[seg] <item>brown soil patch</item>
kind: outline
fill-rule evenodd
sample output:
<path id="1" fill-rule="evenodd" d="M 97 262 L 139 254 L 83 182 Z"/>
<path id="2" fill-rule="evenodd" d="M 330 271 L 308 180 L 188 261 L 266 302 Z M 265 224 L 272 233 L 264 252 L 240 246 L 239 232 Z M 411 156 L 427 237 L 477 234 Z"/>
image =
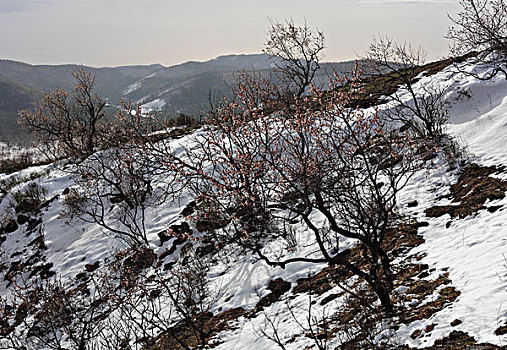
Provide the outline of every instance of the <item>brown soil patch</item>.
<path id="1" fill-rule="evenodd" d="M 490 176 L 505 171 L 505 168 L 493 166 L 491 167 L 482 167 L 476 164 L 471 164 L 464 169 L 457 182 L 450 187 L 450 194 L 444 197 L 452 200 L 453 205 L 435 206 L 424 210 L 427 217 L 438 217 L 448 213 L 453 218 L 457 217 L 463 218 L 483 209 L 488 209 L 484 204 L 489 200 L 494 200 L 503 199 L 507 190 L 507 182 Z M 490 211 L 495 211 L 501 208 L 497 207 L 492 207 Z"/>
<path id="2" fill-rule="evenodd" d="M 472 51 L 471 53 L 459 57 L 446 59 L 430 63 L 407 70 L 401 70 L 378 76 L 379 75 L 366 77 L 362 80 L 364 92 L 361 93 L 355 101 L 353 101 L 354 106 L 358 106 L 362 108 L 366 108 L 384 103 L 383 96 L 388 96 L 394 94 L 407 79 L 412 81 L 412 83 L 416 83 L 416 76 L 423 72 L 426 72 L 426 76 L 430 76 L 439 72 L 452 64 L 461 62 L 478 54 Z"/>
<path id="3" fill-rule="evenodd" d="M 353 275 L 350 272 L 341 266 L 332 265 L 325 268 L 320 272 L 312 276 L 299 279 L 293 290 L 294 293 L 309 293 L 317 295 L 322 295 L 335 287 L 337 282 L 344 282 Z M 399 225 L 388 232 L 384 241 L 383 248 L 394 258 L 407 251 L 425 242 L 424 239 L 418 232 L 419 227 L 425 226 L 425 223 L 415 222 Z M 358 266 L 363 266 L 365 263 L 362 252 L 363 250 L 362 246 L 357 246 L 340 253 L 348 256 L 349 260 Z M 405 268 L 400 271 L 408 271 Z M 415 269 L 419 269 L 416 264 Z M 399 275 L 399 277 L 408 277 Z"/>
<path id="4" fill-rule="evenodd" d="M 256 312 L 260 311 L 265 307 L 267 307 L 280 300 L 281 296 L 290 290 L 291 286 L 290 282 L 285 282 L 282 278 L 278 278 L 278 279 L 270 281 L 267 289 L 271 291 L 271 293 L 262 298 L 257 304 L 254 310 Z"/>
<path id="5" fill-rule="evenodd" d="M 149 350 L 174 350 L 185 349 L 176 339 L 180 339 L 184 341 L 187 346 L 192 349 L 197 348 L 198 344 L 196 339 L 194 330 L 187 324 L 182 321 L 170 330 L 170 333 L 160 335 L 156 342 L 156 344 L 150 347 Z M 205 315 L 204 327 L 203 328 L 207 335 L 206 342 L 209 347 L 214 347 L 220 344 L 217 342 L 213 342 L 212 338 L 219 333 L 228 330 L 234 329 L 231 325 L 233 321 L 234 321 L 245 314 L 245 310 L 241 308 L 234 308 L 215 315 Z"/>
<path id="6" fill-rule="evenodd" d="M 402 323 L 408 324 L 416 320 L 420 320 L 427 319 L 453 302 L 454 302 L 461 293 L 453 287 L 446 287 L 439 291 L 439 297 L 435 300 L 422 305 L 416 305 L 410 310 L 406 310 L 405 314 L 402 315 Z M 420 302 L 427 296 L 433 293 L 434 289 L 429 289 L 423 293 L 412 295 Z M 438 286 L 450 281 L 445 277 L 441 277 L 431 283 L 437 288 Z"/>
<path id="7" fill-rule="evenodd" d="M 312 276 L 304 278 L 298 279 L 296 283 L 297 283 L 293 290 L 295 294 L 303 293 L 307 293 L 314 294 L 319 296 L 327 292 L 332 289 L 336 286 L 335 281 L 343 281 L 351 277 L 351 273 L 339 266 L 328 266 L 318 273 Z"/>
<path id="8" fill-rule="evenodd" d="M 437 340 L 433 346 L 425 349 L 431 349 L 435 350 L 439 349 L 444 350 L 463 350 L 467 349 L 472 350 L 487 350 L 500 349 L 502 348 L 491 344 L 478 344 L 474 338 L 470 336 L 466 333 L 459 331 L 452 331 L 448 336 L 441 339 Z"/>

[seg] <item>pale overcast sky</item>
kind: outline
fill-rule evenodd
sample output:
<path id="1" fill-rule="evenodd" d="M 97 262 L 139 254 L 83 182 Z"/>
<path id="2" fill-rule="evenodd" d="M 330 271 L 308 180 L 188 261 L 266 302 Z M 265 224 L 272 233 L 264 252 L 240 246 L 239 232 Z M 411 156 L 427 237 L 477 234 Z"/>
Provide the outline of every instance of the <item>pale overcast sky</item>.
<path id="1" fill-rule="evenodd" d="M 438 58 L 446 54 L 448 43 L 443 37 L 449 25 L 447 14 L 455 15 L 459 10 L 458 0 L 271 0 L 49 0 L 0 0 L 0 57 L 35 64 L 73 63 L 96 66 L 109 66 L 158 63 L 165 65 L 171 65 L 191 60 L 204 61 L 220 55 L 235 53 L 259 53 L 262 49 L 270 17 L 276 19 L 293 18 L 296 23 L 302 23 L 305 18 L 310 27 L 322 29 L 326 36 L 325 61 L 338 61 L 356 58 L 356 54 L 363 54 L 374 35 L 383 34 L 392 36 L 399 41 L 407 41 L 425 48 L 430 59 Z"/>

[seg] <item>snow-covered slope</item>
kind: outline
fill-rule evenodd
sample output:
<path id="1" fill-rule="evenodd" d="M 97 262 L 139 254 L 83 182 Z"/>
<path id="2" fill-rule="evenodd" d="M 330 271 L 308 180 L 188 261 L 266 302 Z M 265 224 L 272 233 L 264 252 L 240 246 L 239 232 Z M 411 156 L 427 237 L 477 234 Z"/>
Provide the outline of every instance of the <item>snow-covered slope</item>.
<path id="1" fill-rule="evenodd" d="M 504 324 L 507 318 L 507 199 L 486 203 L 492 206 L 501 206 L 499 210 L 493 213 L 484 210 L 460 220 L 455 218 L 449 228 L 445 227 L 451 220 L 449 215 L 428 219 L 422 210 L 416 208 L 411 214 L 431 224 L 422 230 L 426 242 L 412 253 L 423 252 L 427 254 L 423 261 L 441 271 L 449 271 L 450 278 L 461 293 L 451 307 L 446 308 L 424 323 L 437 325 L 431 334 L 421 339 L 412 340 L 409 336 L 415 328 L 421 328 L 421 324 L 414 324 L 401 328 L 398 335 L 412 345 L 430 345 L 436 340 L 456 329 L 469 333 L 479 341 L 502 345 L 507 345 L 507 335 L 497 336 L 494 331 Z M 452 66 L 429 78 L 422 79 L 418 84 L 426 84 L 430 78 L 442 85 L 450 87 L 447 99 L 451 104 L 448 131 L 465 145 L 476 163 L 485 166 L 507 166 L 507 81 L 503 75 L 499 75 L 490 81 L 480 81 L 471 76 L 456 73 Z M 456 178 L 440 168 L 428 174 L 422 174 L 413 180 L 411 186 L 407 187 L 402 195 L 404 199 L 417 198 L 420 208 L 431 207 L 446 186 Z M 454 329 L 449 325 L 455 318 L 464 322 Z M 504 173 L 496 176 L 507 180 L 507 174 Z M 433 188 L 441 188 L 436 192 L 432 193 Z"/>
<path id="2" fill-rule="evenodd" d="M 495 330 L 507 322 L 507 198 L 486 204 L 502 207 L 494 212 L 483 210 L 462 219 L 452 219 L 447 215 L 435 218 L 427 218 L 423 210 L 436 204 L 448 204 L 441 196 L 449 192 L 449 185 L 457 180 L 457 175 L 448 171 L 442 162 L 438 168 L 419 172 L 400 195 L 400 206 L 411 217 L 428 222 L 428 226 L 418 229 L 426 241 L 412 250 L 410 254 L 424 253 L 421 263 L 427 264 L 432 272 L 425 278 L 429 280 L 446 271 L 453 285 L 461 293 L 454 302 L 426 319 L 400 325 L 393 338 L 399 343 L 419 347 L 431 346 L 436 340 L 448 335 L 453 330 L 462 330 L 479 341 L 500 345 L 507 344 L 507 335 L 495 335 Z M 452 67 L 447 67 L 443 71 L 418 81 L 418 85 L 433 83 L 448 89 L 447 99 L 450 104 L 449 132 L 467 146 L 476 164 L 485 165 L 507 166 L 507 80 L 501 75 L 490 81 L 482 81 L 458 72 Z M 64 206 L 64 191 L 74 185 L 68 170 L 50 165 L 26 170 L 19 173 L 1 176 L 0 181 L 23 177 L 37 177 L 36 182 L 46 189 L 45 199 L 53 199 L 40 214 L 43 224 L 43 235 L 46 247 L 41 262 L 52 263 L 51 269 L 64 280 L 73 278 L 85 269 L 87 264 L 104 261 L 122 247 L 122 243 L 98 226 L 62 217 Z M 280 277 L 294 287 L 297 280 L 322 270 L 326 265 L 322 264 L 297 263 L 288 265 L 285 269 L 270 267 L 249 254 L 233 257 L 234 265 L 216 264 L 209 273 L 213 286 L 220 290 L 220 296 L 211 311 L 216 312 L 241 307 L 247 310 L 253 309 L 261 298 L 269 294 L 268 283 Z M 281 337 L 288 339 L 302 332 L 302 327 L 297 321 L 305 322 L 308 312 L 309 294 L 288 291 L 288 301 L 279 301 L 248 317 L 242 316 L 234 321 L 235 326 L 217 336 L 221 343 L 215 348 L 220 350 L 275 349 L 279 347 L 262 335 L 263 331 L 270 333 L 270 321 L 278 325 Z M 178 200 L 166 202 L 147 212 L 148 239 L 156 254 L 164 253 L 170 242 L 160 245 L 158 233 L 183 220 L 180 213 L 193 198 L 184 193 Z M 34 239 L 25 235 L 28 224 L 22 224 L 13 232 L 4 235 L 7 240 L 0 245 L 0 262 L 21 261 L 30 255 L 33 249 L 28 243 Z M 344 294 L 331 303 L 322 305 L 320 301 L 342 291 L 336 286 L 324 294 L 312 297 L 314 315 L 330 314 L 347 298 Z M 202 131 L 172 141 L 170 146 L 176 152 L 183 152 Z M 287 349 L 301 349 L 314 343 L 310 338 L 300 336 L 285 345 Z M 12 215 L 12 192 L 2 198 L 0 210 L 4 216 Z M 431 324 L 435 327 L 418 337 L 411 337 L 415 330 L 422 329 Z M 1 280 L 0 295 L 6 295 L 9 289 L 7 280 Z M 301 242 L 309 232 L 298 232 Z M 415 200 L 418 206 L 408 208 L 408 203 Z M 428 301 L 437 298 L 438 291 L 429 296 Z M 463 322 L 451 327 L 451 322 L 458 319 Z M 340 340 L 338 336 L 329 343 L 337 345 Z M 354 245 L 352 241 L 343 243 L 343 248 Z M 299 253 L 312 254 L 303 246 Z M 22 183 L 13 189 L 22 190 L 26 183 Z M 168 261 L 176 256 L 177 251 L 164 260 Z M 502 173 L 499 177 L 507 180 L 507 173 Z"/>

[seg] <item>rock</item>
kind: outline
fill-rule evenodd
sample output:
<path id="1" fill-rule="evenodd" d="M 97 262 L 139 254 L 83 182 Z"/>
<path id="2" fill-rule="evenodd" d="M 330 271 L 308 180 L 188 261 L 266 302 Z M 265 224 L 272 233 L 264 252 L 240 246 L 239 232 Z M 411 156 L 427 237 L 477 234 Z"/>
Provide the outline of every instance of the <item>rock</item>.
<path id="1" fill-rule="evenodd" d="M 41 206 L 40 205 L 40 201 L 37 199 L 30 197 L 29 198 L 25 198 L 21 200 L 22 201 L 16 204 L 15 211 L 17 213 L 35 213 L 39 211 Z"/>
<path id="2" fill-rule="evenodd" d="M 428 325 L 425 329 L 425 333 L 429 333 L 433 331 L 436 325 L 437 324 L 430 324 L 432 325 Z"/>
<path id="3" fill-rule="evenodd" d="M 46 279 L 51 277 L 55 275 L 57 273 L 49 270 L 53 267 L 53 263 L 50 262 L 50 263 L 34 266 L 29 276 L 30 278 L 34 276 L 38 273 L 39 273 L 41 279 Z"/>
<path id="4" fill-rule="evenodd" d="M 122 202 L 123 202 L 124 199 L 118 194 L 114 195 L 113 194 L 110 198 L 110 202 L 113 204 L 118 204 Z"/>
<path id="5" fill-rule="evenodd" d="M 135 251 L 132 255 L 125 259 L 124 264 L 125 268 L 131 272 L 135 274 L 139 273 L 144 269 L 152 266 L 154 262 L 157 258 L 157 256 L 152 249 L 145 248 Z"/>
<path id="6" fill-rule="evenodd" d="M 85 272 L 80 272 L 82 273 L 79 273 L 76 275 L 76 279 L 80 279 L 84 280 L 88 277 L 87 276 Z"/>
<path id="7" fill-rule="evenodd" d="M 419 275 L 416 276 L 420 279 L 421 279 L 425 278 L 429 276 L 429 273 L 426 271 L 421 272 Z"/>
<path id="8" fill-rule="evenodd" d="M 192 201 L 184 208 L 180 214 L 180 215 L 184 217 L 192 215 L 195 211 L 196 206 L 196 202 L 194 201 Z"/>
<path id="9" fill-rule="evenodd" d="M 54 276 L 55 274 L 56 276 L 56 272 L 54 271 L 46 270 L 48 271 L 45 270 L 41 271 L 40 276 L 41 279 L 47 279 Z"/>
<path id="10" fill-rule="evenodd" d="M 462 321 L 458 319 L 453 320 L 450 324 L 453 327 L 457 326 L 463 323 L 462 322 Z"/>
<path id="11" fill-rule="evenodd" d="M 409 130 L 410 129 L 410 125 L 409 124 L 405 124 L 403 125 L 399 128 L 400 133 L 401 132 L 402 133 Z"/>
<path id="12" fill-rule="evenodd" d="M 165 252 L 160 255 L 159 260 L 163 260 L 166 257 L 172 254 L 176 251 L 178 245 L 180 245 L 186 242 L 186 239 L 184 238 L 176 237 L 176 238 L 172 243 L 171 247 L 165 251 Z"/>
<path id="13" fill-rule="evenodd" d="M 18 215 L 17 219 L 17 223 L 20 225 L 24 225 L 25 223 L 29 221 L 30 217 L 30 216 L 22 214 L 21 214 L 19 215 Z"/>
<path id="14" fill-rule="evenodd" d="M 174 236 L 181 236 L 190 235 L 193 233 L 188 223 L 186 222 L 184 222 L 178 225 L 172 225 L 171 224 L 170 229 L 174 234 Z"/>
<path id="15" fill-rule="evenodd" d="M 416 228 L 427 227 L 429 226 L 429 222 L 423 221 L 419 222 L 417 222 L 416 226 L 418 227 Z"/>
<path id="16" fill-rule="evenodd" d="M 87 264 L 86 263 L 85 268 L 87 272 L 92 272 L 96 270 L 100 267 L 100 261 L 96 261 L 95 263 L 91 264 Z"/>
<path id="17" fill-rule="evenodd" d="M 68 187 L 64 189 L 62 193 L 64 195 L 68 195 L 70 192 L 70 188 Z"/>
<path id="18" fill-rule="evenodd" d="M 41 203 L 40 206 L 41 209 L 44 208 L 48 207 L 52 202 L 59 198 L 59 195 L 55 195 L 55 196 Z"/>
<path id="19" fill-rule="evenodd" d="M 257 304 L 255 308 L 256 311 L 260 311 L 265 307 L 269 306 L 275 302 L 278 301 L 281 296 L 290 290 L 291 286 L 291 283 L 285 281 L 281 278 L 270 281 L 268 285 L 267 289 L 271 291 L 271 293 L 261 299 Z"/>
<path id="20" fill-rule="evenodd" d="M 416 330 L 412 333 L 410 337 L 413 339 L 417 339 L 417 338 L 421 337 L 422 333 L 422 330 L 418 329 L 419 330 Z"/>
<path id="21" fill-rule="evenodd" d="M 158 259 L 160 260 L 158 261 L 163 261 L 165 258 L 171 254 L 173 253 L 168 250 L 170 249 L 166 249 L 163 253 L 160 254 Z"/>
<path id="22" fill-rule="evenodd" d="M 158 236 L 160 240 L 160 246 L 161 246 L 166 242 L 170 240 L 173 236 L 169 235 L 167 230 L 165 230 L 158 233 Z"/>
<path id="23" fill-rule="evenodd" d="M 11 262 L 11 267 L 16 267 L 21 265 L 21 261 L 15 261 Z"/>
<path id="24" fill-rule="evenodd" d="M 499 205 L 495 206 L 491 206 L 487 207 L 488 212 L 493 213 L 497 211 L 503 207 L 502 205 Z"/>
<path id="25" fill-rule="evenodd" d="M 453 221 L 449 221 L 447 222 L 445 227 L 448 228 L 451 226 L 452 222 Z"/>
<path id="26" fill-rule="evenodd" d="M 173 262 L 166 263 L 163 268 L 164 271 L 170 270 L 175 264 L 177 262 L 171 261 Z"/>
<path id="27" fill-rule="evenodd" d="M 495 330 L 495 335 L 499 336 L 502 335 L 507 334 L 507 324 L 503 324 L 505 325 L 501 326 Z"/>
<path id="28" fill-rule="evenodd" d="M 28 221 L 27 231 L 31 231 L 35 229 L 38 225 L 42 223 L 42 218 L 36 219 L 33 218 Z"/>
<path id="29" fill-rule="evenodd" d="M 10 219 L 4 229 L 6 233 L 11 233 L 17 230 L 18 229 L 18 225 L 16 221 L 13 219 Z"/>
<path id="30" fill-rule="evenodd" d="M 165 230 L 158 233 L 158 235 L 160 239 L 160 246 L 161 246 L 166 242 L 170 240 L 174 237 L 178 237 L 178 240 L 184 239 L 186 238 L 183 237 L 194 234 L 187 222 L 183 222 L 183 223 L 175 225 L 171 225 L 169 229 L 170 230 Z M 181 243 L 177 243 L 177 244 L 181 244 L 182 242 Z"/>
<path id="31" fill-rule="evenodd" d="M 417 200 L 413 200 L 409 202 L 408 202 L 407 206 L 410 208 L 416 207 L 418 204 Z"/>
<path id="32" fill-rule="evenodd" d="M 211 231 L 216 230 L 222 228 L 226 226 L 230 223 L 230 219 L 222 217 L 218 216 L 220 215 L 211 214 L 205 218 L 196 222 L 195 226 L 198 231 Z"/>

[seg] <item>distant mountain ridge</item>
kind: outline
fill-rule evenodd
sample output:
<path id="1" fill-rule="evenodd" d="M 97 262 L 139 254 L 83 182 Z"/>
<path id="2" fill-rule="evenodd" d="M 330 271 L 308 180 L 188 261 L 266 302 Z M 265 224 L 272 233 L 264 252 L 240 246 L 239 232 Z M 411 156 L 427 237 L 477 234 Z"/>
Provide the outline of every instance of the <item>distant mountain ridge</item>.
<path id="1" fill-rule="evenodd" d="M 158 64 L 95 68 L 83 66 L 96 77 L 96 92 L 113 105 L 118 105 L 121 100 L 142 104 L 147 109 L 162 109 L 165 115 L 175 115 L 179 113 L 197 114 L 207 106 L 210 94 L 225 95 L 233 83 L 235 73 L 241 70 L 267 72 L 274 67 L 274 61 L 264 54 L 242 54 L 238 55 L 225 55 L 203 62 L 191 61 L 168 67 Z M 70 72 L 81 66 L 72 64 L 58 65 L 35 65 L 9 60 L 0 60 L 0 120 L 3 126 L 0 130 L 0 141 L 20 134 L 16 124 L 17 111 L 28 107 L 48 90 L 57 88 L 71 91 L 74 82 Z M 316 80 L 325 83 L 331 70 L 346 71 L 353 67 L 354 63 L 351 61 L 338 63 L 324 63 Z"/>

